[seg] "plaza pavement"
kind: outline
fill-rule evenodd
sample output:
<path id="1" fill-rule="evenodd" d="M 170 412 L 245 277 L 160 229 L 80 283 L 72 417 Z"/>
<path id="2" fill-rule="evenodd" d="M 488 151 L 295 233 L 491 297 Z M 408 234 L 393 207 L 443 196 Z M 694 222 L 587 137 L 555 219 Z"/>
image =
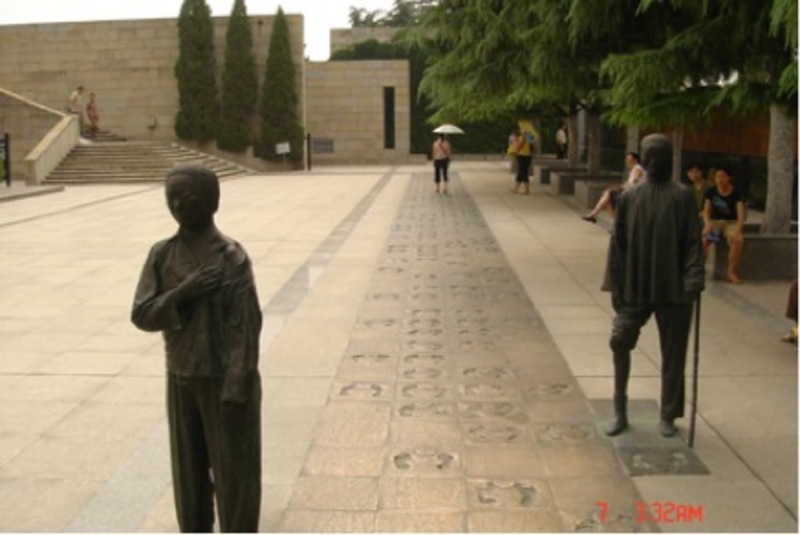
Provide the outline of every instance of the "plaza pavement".
<path id="1" fill-rule="evenodd" d="M 456 162 L 450 196 L 433 195 L 428 169 L 422 166 L 321 168 L 312 172 L 254 176 L 223 182 L 219 226 L 245 246 L 251 256 L 265 318 L 260 361 L 264 386 L 262 531 L 643 531 L 797 531 L 797 349 L 778 340 L 790 325 L 782 318 L 789 282 L 750 283 L 737 287 L 709 280 L 702 304 L 700 394 L 694 460 L 685 445 L 688 419 L 678 420 L 682 437 L 668 440 L 657 436 L 658 336 L 652 323 L 645 328 L 635 355 L 631 381 L 632 432 L 610 441 L 598 431 L 607 416 L 613 374 L 607 340 L 612 316 L 608 295 L 600 291 L 609 221 L 589 225 L 563 200 L 536 189 L 530 197 L 510 195 L 511 178 L 501 163 Z M 164 408 L 164 360 L 160 336 L 136 331 L 128 319 L 134 287 L 149 245 L 175 231 L 159 186 L 98 185 L 0 203 L 0 531 L 175 532 Z M 625 452 L 641 446 L 673 453 L 662 475 L 645 449 L 631 463 Z M 672 513 L 640 524 L 641 503 L 650 510 L 703 511 L 702 520 Z M 688 475 L 692 464 L 707 470 Z"/>

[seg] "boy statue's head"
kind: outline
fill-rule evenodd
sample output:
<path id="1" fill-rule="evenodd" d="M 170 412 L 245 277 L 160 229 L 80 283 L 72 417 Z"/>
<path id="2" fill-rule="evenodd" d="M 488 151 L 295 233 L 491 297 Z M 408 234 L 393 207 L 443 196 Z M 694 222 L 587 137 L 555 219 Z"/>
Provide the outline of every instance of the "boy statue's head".
<path id="1" fill-rule="evenodd" d="M 189 165 L 176 168 L 168 174 L 166 181 L 166 197 L 169 210 L 182 229 L 199 230 L 210 226 L 213 222 L 213 218 L 218 208 L 220 196 L 219 180 L 214 172 L 204 167 L 197 165 Z"/>

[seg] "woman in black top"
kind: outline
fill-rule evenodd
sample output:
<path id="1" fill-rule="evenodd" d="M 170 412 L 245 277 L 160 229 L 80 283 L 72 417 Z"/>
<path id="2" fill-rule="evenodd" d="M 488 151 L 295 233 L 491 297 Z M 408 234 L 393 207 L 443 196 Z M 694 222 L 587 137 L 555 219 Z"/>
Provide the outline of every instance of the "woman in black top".
<path id="1" fill-rule="evenodd" d="M 715 180 L 716 186 L 708 189 L 705 194 L 703 217 L 704 222 L 703 237 L 703 251 L 706 258 L 709 245 L 724 237 L 729 246 L 727 277 L 728 282 L 738 284 L 742 282 L 737 272 L 743 246 L 743 230 L 745 210 L 743 196 L 733 185 L 731 171 L 726 168 L 719 168 L 715 174 Z"/>

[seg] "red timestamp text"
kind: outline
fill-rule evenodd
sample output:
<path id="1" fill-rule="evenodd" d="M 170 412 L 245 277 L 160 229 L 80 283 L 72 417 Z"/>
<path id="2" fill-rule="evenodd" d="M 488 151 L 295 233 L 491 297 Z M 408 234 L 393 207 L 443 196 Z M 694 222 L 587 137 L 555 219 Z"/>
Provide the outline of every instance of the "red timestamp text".
<path id="1" fill-rule="evenodd" d="M 651 502 L 637 501 L 634 504 L 634 521 L 638 524 L 642 524 L 648 522 L 658 524 L 669 524 L 703 522 L 703 505 L 698 505 L 677 503 L 670 501 L 655 501 Z M 595 503 L 599 508 L 598 517 L 601 523 L 605 523 L 608 516 L 609 504 L 605 501 L 599 501 Z"/>

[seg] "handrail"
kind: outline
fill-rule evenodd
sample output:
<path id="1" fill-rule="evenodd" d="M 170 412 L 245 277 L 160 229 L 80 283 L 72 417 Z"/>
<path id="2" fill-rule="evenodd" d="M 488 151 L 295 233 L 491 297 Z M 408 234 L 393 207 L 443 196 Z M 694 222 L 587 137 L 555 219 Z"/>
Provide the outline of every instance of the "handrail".
<path id="1" fill-rule="evenodd" d="M 77 116 L 71 115 L 64 115 L 59 121 L 26 156 L 24 160 L 26 181 L 29 185 L 40 185 L 44 180 L 61 162 L 80 141 L 80 126 Z"/>
<path id="2" fill-rule="evenodd" d="M 55 124 L 41 139 L 31 151 L 24 157 L 23 162 L 25 181 L 27 185 L 39 185 L 53 169 L 55 169 L 71 150 L 80 142 L 80 127 L 79 120 L 76 116 L 45 106 L 16 93 L 0 88 L 0 97 L 12 99 L 37 112 L 52 116 Z"/>

